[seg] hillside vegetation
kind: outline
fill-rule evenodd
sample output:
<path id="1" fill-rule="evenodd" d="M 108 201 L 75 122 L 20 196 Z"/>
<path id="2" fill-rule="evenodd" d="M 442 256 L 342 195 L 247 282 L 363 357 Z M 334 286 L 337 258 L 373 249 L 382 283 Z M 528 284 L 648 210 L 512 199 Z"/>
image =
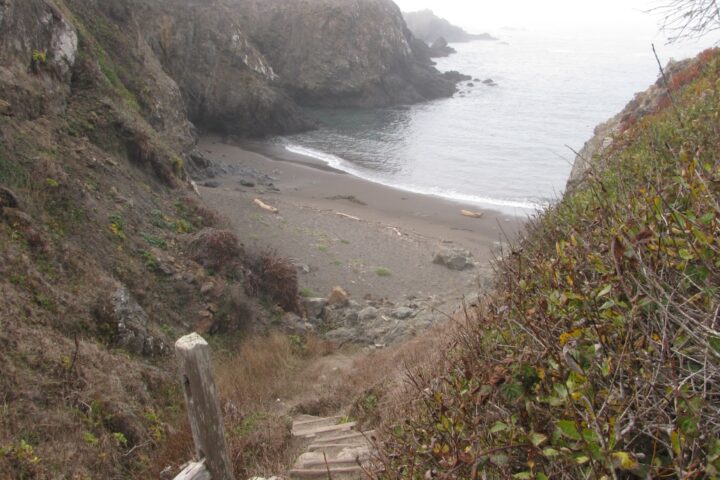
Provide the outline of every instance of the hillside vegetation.
<path id="1" fill-rule="evenodd" d="M 522 479 L 717 478 L 720 469 L 720 226 L 720 51 L 708 50 L 667 79 L 668 87 L 653 113 L 627 116 L 611 147 L 590 162 L 593 167 L 581 184 L 568 192 L 560 202 L 531 223 L 523 240 L 512 248 L 499 263 L 496 288 L 480 306 L 468 312 L 468 320 L 456 331 L 440 369 L 416 373 L 403 400 L 405 418 L 390 420 L 379 452 L 385 478 L 511 478 Z"/>

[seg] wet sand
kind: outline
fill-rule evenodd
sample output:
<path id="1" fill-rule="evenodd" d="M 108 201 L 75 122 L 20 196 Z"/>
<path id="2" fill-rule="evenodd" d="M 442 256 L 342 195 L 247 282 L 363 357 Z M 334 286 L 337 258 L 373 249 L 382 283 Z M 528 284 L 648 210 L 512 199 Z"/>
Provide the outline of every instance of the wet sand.
<path id="1" fill-rule="evenodd" d="M 516 235 L 525 219 L 484 209 L 482 218 L 470 218 L 459 213 L 462 209 L 478 211 L 476 207 L 450 201 L 438 197 L 416 194 L 369 182 L 335 170 L 304 157 L 274 152 L 277 159 L 224 142 L 218 137 L 204 137 L 199 144 L 200 151 L 215 163 L 240 167 L 242 172 L 213 178 L 214 188 L 199 186 L 202 197 L 225 217 L 249 250 L 274 250 L 298 264 L 309 267 L 299 277 L 300 284 L 305 290 L 325 296 L 335 286 L 342 286 L 355 298 L 386 298 L 394 301 L 405 298 L 452 297 L 471 295 L 490 275 L 489 261 L 497 254 L 499 243 Z M 477 267 L 460 272 L 432 263 L 434 255 L 442 246 L 465 248 L 473 253 Z M 247 180 L 249 171 L 269 175 L 278 191 L 259 184 L 253 187 L 240 185 L 240 180 Z M 271 214 L 254 203 L 255 198 L 279 210 Z"/>

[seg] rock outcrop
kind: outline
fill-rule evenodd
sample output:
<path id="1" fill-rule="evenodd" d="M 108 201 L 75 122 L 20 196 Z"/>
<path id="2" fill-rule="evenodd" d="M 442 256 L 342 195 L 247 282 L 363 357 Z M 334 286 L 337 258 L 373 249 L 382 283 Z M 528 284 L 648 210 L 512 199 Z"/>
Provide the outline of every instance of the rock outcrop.
<path id="1" fill-rule="evenodd" d="M 142 33 L 165 69 L 177 83 L 185 99 L 190 120 L 205 129 L 223 133 L 246 136 L 261 136 L 268 133 L 285 134 L 313 128 L 313 124 L 302 113 L 295 103 L 284 92 L 272 85 L 277 76 L 268 61 L 254 46 L 240 27 L 242 17 L 238 9 L 214 3 L 210 9 L 206 3 L 173 0 L 147 6 L 136 16 L 142 23 Z"/>
<path id="2" fill-rule="evenodd" d="M 70 71 L 76 61 L 78 45 L 78 35 L 75 28 L 54 4 L 41 0 L 6 0 L 0 3 L 0 82 L 3 92 L 3 99 L 7 104 L 4 113 L 24 119 L 33 119 L 45 113 L 57 113 L 65 108 L 66 97 L 70 88 Z"/>
<path id="3" fill-rule="evenodd" d="M 429 53 L 431 57 L 435 58 L 442 57 L 446 57 L 452 54 L 456 53 L 456 50 L 448 45 L 448 41 L 443 37 L 439 37 L 433 42 L 429 48 Z"/>
<path id="4" fill-rule="evenodd" d="M 417 49 L 415 39 L 406 27 L 399 8 L 390 0 L 250 0 L 237 4 L 246 15 L 245 27 L 250 37 L 269 61 L 278 77 L 277 81 L 299 104 L 326 107 L 370 107 L 412 103 L 428 99 L 451 96 L 455 91 L 455 85 L 428 65 L 428 56 Z"/>
<path id="5" fill-rule="evenodd" d="M 130 0 L 122 2 L 92 2 L 88 0 L 66 0 L 69 6 L 99 38 L 105 38 L 108 56 L 101 68 L 105 74 L 110 69 L 133 96 L 150 124 L 169 140 L 187 150 L 195 143 L 195 128 L 238 136 L 257 136 L 288 133 L 310 129 L 313 125 L 286 94 L 272 85 L 275 75 L 267 61 L 254 47 L 239 27 L 240 19 L 236 9 L 217 2 L 198 2 L 190 0 Z"/>
<path id="6" fill-rule="evenodd" d="M 479 34 L 471 34 L 459 27 L 452 24 L 448 21 L 435 15 L 432 11 L 427 9 L 420 11 L 403 13 L 403 15 L 408 27 L 416 37 L 430 44 L 442 37 L 448 42 L 453 43 L 477 40 L 498 40 L 487 33 Z"/>

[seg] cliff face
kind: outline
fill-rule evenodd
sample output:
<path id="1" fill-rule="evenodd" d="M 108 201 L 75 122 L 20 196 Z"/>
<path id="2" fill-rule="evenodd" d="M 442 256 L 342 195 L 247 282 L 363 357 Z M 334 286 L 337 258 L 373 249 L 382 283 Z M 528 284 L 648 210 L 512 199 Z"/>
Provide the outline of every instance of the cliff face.
<path id="1" fill-rule="evenodd" d="M 142 33 L 166 70 L 177 82 L 185 98 L 190 119 L 205 128 L 225 133 L 259 136 L 269 132 L 280 134 L 289 133 L 313 127 L 296 105 L 285 93 L 271 84 L 278 77 L 267 60 L 252 44 L 239 26 L 241 21 L 238 11 L 216 3 L 209 6 L 206 2 L 176 1 L 159 3 L 154 1 L 152 7 L 145 6 L 136 16 L 142 24 Z"/>
<path id="2" fill-rule="evenodd" d="M 428 65 L 428 56 L 414 50 L 415 39 L 405 26 L 401 13 L 395 4 L 388 0 L 249 0 L 235 4 L 245 13 L 245 28 L 278 74 L 278 82 L 301 104 L 317 106 L 361 106 L 365 107 L 418 102 L 423 100 L 453 95 L 456 86 Z"/>
<path id="3" fill-rule="evenodd" d="M 34 118 L 46 112 L 56 112 L 64 110 L 66 97 L 69 92 L 70 72 L 77 56 L 78 36 L 75 29 L 55 6 L 38 0 L 7 0 L 0 3 L 0 82 L 3 88 L 3 96 L 8 105 L 3 107 L 7 112 L 22 118 Z"/>
<path id="4" fill-rule="evenodd" d="M 211 3 L 179 0 L 163 2 L 152 0 L 130 0 L 125 2 L 69 0 L 68 4 L 99 39 L 118 67 L 118 75 L 157 129 L 162 131 L 176 129 L 175 136 L 184 136 L 192 144 L 193 135 L 188 133 L 191 129 L 181 125 L 190 121 L 201 128 L 239 136 L 256 136 L 272 133 L 288 133 L 312 127 L 294 104 L 284 93 L 270 85 L 274 75 L 266 60 L 250 43 L 239 28 L 237 16 L 234 11 L 216 2 Z"/>

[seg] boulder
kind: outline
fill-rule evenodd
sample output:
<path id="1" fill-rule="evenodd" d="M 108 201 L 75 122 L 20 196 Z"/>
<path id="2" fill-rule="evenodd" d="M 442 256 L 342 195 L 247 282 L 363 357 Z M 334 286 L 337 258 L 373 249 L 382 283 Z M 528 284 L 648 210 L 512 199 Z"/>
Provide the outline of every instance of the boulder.
<path id="1" fill-rule="evenodd" d="M 349 296 L 347 292 L 342 288 L 336 285 L 331 292 L 327 300 L 327 304 L 331 306 L 344 306 L 348 305 L 349 301 Z"/>
<path id="2" fill-rule="evenodd" d="M 356 342 L 360 340 L 357 337 L 357 333 L 354 329 L 343 327 L 329 331 L 324 336 L 329 340 L 341 343 L 352 342 Z"/>
<path id="3" fill-rule="evenodd" d="M 412 309 L 407 307 L 400 307 L 394 310 L 393 310 L 391 314 L 393 318 L 404 320 L 414 315 L 415 313 L 416 312 Z"/>
<path id="4" fill-rule="evenodd" d="M 369 306 L 358 312 L 358 320 L 361 322 L 366 322 L 374 319 L 378 317 L 378 311 L 376 307 Z"/>
<path id="5" fill-rule="evenodd" d="M 162 341 L 152 336 L 148 330 L 149 319 L 147 314 L 124 287 L 119 287 L 106 299 L 101 300 L 95 310 L 96 317 L 101 325 L 100 330 L 108 335 L 110 342 L 132 353 L 150 356 L 167 353 L 168 349 Z"/>
<path id="6" fill-rule="evenodd" d="M 443 265 L 452 270 L 460 271 L 474 266 L 472 253 L 467 250 L 460 248 L 449 248 L 445 247 L 436 253 L 433 263 Z"/>
<path id="7" fill-rule="evenodd" d="M 327 300 L 323 298 L 304 298 L 302 301 L 302 305 L 306 314 L 306 318 L 310 320 L 315 320 L 319 319 L 322 315 L 325 308 L 327 304 Z"/>

